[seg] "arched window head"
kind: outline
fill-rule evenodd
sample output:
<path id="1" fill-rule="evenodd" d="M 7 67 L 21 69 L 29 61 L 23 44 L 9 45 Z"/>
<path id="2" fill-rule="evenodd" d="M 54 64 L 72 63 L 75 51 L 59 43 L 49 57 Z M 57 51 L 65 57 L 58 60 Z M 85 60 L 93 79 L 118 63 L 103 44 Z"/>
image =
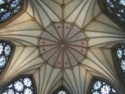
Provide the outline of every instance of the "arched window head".
<path id="1" fill-rule="evenodd" d="M 28 0 L 0 0 L 0 27 L 2 27 L 6 25 L 17 17 L 21 14 L 23 13 L 26 8 L 27 4 L 26 6 L 26 1 Z"/>
<path id="2" fill-rule="evenodd" d="M 63 86 L 60 87 L 53 92 L 52 94 L 71 94 L 68 89 Z"/>
<path id="3" fill-rule="evenodd" d="M 98 5 L 99 3 L 100 7 L 105 14 L 116 23 L 120 26 L 125 29 L 124 25 L 125 27 L 125 0 L 97 0 L 99 1 Z"/>
<path id="4" fill-rule="evenodd" d="M 118 93 L 112 86 L 109 82 L 101 78 L 95 77 L 93 77 L 90 84 L 88 91 L 88 94 L 118 94 Z"/>
<path id="5" fill-rule="evenodd" d="M 119 76 L 121 80 L 119 80 L 123 82 L 122 83 L 124 82 L 125 84 L 125 44 L 119 44 L 115 45 L 112 49 L 112 54 L 115 68 L 118 75 L 118 78 Z"/>
<path id="6" fill-rule="evenodd" d="M 56 93 L 58 94 L 67 94 L 66 91 L 62 90 L 61 90 Z"/>
<path id="7" fill-rule="evenodd" d="M 32 76 L 30 75 L 23 75 L 21 76 L 20 76 L 16 78 L 10 82 L 6 84 L 2 90 L 3 90 L 1 94 L 36 94 L 36 92 L 35 88 L 36 90 L 34 80 Z"/>
<path id="8" fill-rule="evenodd" d="M 10 62 L 15 49 L 15 47 L 12 43 L 8 41 L 0 40 L 0 75 L 3 71 L 4 70 L 5 70 L 9 64 L 9 62 Z"/>

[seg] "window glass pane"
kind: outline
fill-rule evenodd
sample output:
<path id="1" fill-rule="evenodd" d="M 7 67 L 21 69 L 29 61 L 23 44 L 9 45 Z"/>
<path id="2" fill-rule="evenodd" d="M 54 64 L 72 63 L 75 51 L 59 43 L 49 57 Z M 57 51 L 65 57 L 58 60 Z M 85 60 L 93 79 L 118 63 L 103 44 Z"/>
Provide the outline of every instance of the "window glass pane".
<path id="1" fill-rule="evenodd" d="M 0 72 L 2 72 L 8 63 L 11 58 L 11 56 L 14 51 L 14 46 L 10 43 L 6 41 L 0 40 Z"/>
<path id="2" fill-rule="evenodd" d="M 121 83 L 123 84 L 123 81 L 125 84 L 125 44 L 118 44 L 114 46 L 112 50 L 112 54 L 114 62 L 114 65 L 119 78 L 120 78 Z"/>
<path id="3" fill-rule="evenodd" d="M 20 77 L 13 81 L 8 84 L 2 93 L 3 94 L 34 94 L 35 90 L 34 87 L 33 83 L 34 85 L 33 80 L 31 76 L 20 76 Z"/>
<path id="4" fill-rule="evenodd" d="M 125 46 L 121 46 L 117 47 L 115 52 L 117 57 L 117 61 L 118 61 L 121 68 L 122 72 L 125 72 Z"/>
<path id="5" fill-rule="evenodd" d="M 125 0 L 120 0 L 120 4 L 121 4 L 125 6 Z"/>
<path id="6" fill-rule="evenodd" d="M 108 11 L 114 15 L 115 13 L 115 18 L 116 16 L 118 20 L 119 19 L 121 21 L 125 21 L 125 14 L 124 16 L 125 12 L 125 9 L 122 7 L 125 7 L 125 0 L 106 0 L 106 2 L 105 2 L 108 10 L 110 10 Z"/>
<path id="7" fill-rule="evenodd" d="M 71 94 L 69 90 L 63 86 L 62 86 L 58 88 L 51 94 Z"/>
<path id="8" fill-rule="evenodd" d="M 98 5 L 99 3 L 100 7 L 105 14 L 112 20 L 117 24 L 124 29 L 125 27 L 125 0 L 97 0 L 99 1 Z"/>
<path id="9" fill-rule="evenodd" d="M 23 2 L 25 1 L 21 0 L 0 0 L 0 23 L 4 22 L 5 21 L 10 18 L 16 14 L 20 11 L 21 11 L 23 7 Z"/>
<path id="10" fill-rule="evenodd" d="M 66 91 L 62 90 L 60 92 L 59 90 L 57 94 L 67 94 Z"/>
<path id="11" fill-rule="evenodd" d="M 94 79 L 91 84 L 91 88 L 90 92 L 92 92 L 89 94 L 118 94 L 116 90 L 108 83 L 102 80 L 98 79 Z"/>

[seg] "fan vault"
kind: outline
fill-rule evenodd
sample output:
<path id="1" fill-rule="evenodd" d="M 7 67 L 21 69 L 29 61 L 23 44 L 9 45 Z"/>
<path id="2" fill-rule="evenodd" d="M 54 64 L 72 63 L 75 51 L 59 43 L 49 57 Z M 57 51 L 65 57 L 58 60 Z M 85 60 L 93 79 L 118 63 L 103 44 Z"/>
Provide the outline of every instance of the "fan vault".
<path id="1" fill-rule="evenodd" d="M 87 94 L 88 89 L 92 78 L 95 77 L 99 77 L 101 82 L 106 80 L 101 80 L 103 78 L 110 82 L 107 84 L 113 88 L 113 89 L 117 89 L 118 94 L 124 94 L 124 87 L 121 83 L 115 69 L 112 57 L 111 48 L 118 43 L 125 43 L 125 32 L 117 25 L 113 22 L 101 11 L 97 0 L 28 0 L 27 4 L 27 8 L 23 14 L 13 21 L 4 27 L 0 29 L 0 38 L 4 40 L 9 40 L 15 44 L 15 52 L 13 56 L 10 64 L 0 81 L 1 85 L 2 86 L 13 79 L 19 76 L 19 75 L 30 74 L 34 77 L 36 89 L 37 94 L 51 94 L 56 91 L 60 87 L 64 87 L 72 94 Z M 53 47 L 57 46 L 57 48 Z"/>

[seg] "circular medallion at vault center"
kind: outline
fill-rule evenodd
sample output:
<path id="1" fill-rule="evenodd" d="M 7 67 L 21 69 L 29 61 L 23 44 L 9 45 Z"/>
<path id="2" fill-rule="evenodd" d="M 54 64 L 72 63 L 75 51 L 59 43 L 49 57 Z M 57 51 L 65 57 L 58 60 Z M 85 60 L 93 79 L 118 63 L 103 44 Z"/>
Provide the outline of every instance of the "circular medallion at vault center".
<path id="1" fill-rule="evenodd" d="M 49 64 L 55 67 L 61 68 L 65 68 L 74 66 L 80 63 L 84 59 L 86 52 L 87 42 L 86 42 L 84 34 L 81 31 L 80 33 L 80 28 L 77 27 L 77 26 L 67 23 L 63 23 L 59 22 L 61 23 L 54 23 L 47 27 L 45 31 L 42 33 L 41 38 L 39 42 L 39 49 L 43 59 Z"/>

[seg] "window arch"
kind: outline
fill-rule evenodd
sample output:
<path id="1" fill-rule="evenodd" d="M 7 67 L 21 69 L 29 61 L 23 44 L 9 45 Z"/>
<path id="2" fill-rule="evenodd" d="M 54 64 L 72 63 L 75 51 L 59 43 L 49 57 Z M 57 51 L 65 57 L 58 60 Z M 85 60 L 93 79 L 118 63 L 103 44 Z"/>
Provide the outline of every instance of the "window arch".
<path id="1" fill-rule="evenodd" d="M 51 94 L 71 94 L 68 89 L 63 86 L 62 86 L 58 88 Z"/>
<path id="2" fill-rule="evenodd" d="M 112 49 L 112 54 L 115 68 L 118 76 L 121 80 L 119 81 L 123 81 L 120 83 L 123 83 L 124 82 L 125 84 L 125 44 L 116 44 Z"/>
<path id="3" fill-rule="evenodd" d="M 15 49 L 15 45 L 9 41 L 1 40 L 0 41 L 0 73 L 2 76 L 3 71 L 6 70 L 9 65 L 10 62 L 14 53 Z"/>
<path id="4" fill-rule="evenodd" d="M 88 89 L 88 94 L 118 94 L 118 93 L 109 82 L 102 78 L 98 77 L 93 77 L 90 83 L 90 85 Z"/>
<path id="5" fill-rule="evenodd" d="M 32 75 L 22 75 L 18 77 L 13 80 L 5 85 L 2 89 L 2 92 L 0 94 L 36 94 L 36 90 L 35 83 L 34 79 Z"/>
<path id="6" fill-rule="evenodd" d="M 8 24 L 19 16 L 26 10 L 27 4 L 27 0 L 0 0 L 0 27 L 2 27 Z"/>
<path id="7" fill-rule="evenodd" d="M 124 25 L 125 27 L 125 0 L 98 0 L 98 3 L 103 12 L 112 20 L 117 24 L 124 29 L 125 29 Z"/>

